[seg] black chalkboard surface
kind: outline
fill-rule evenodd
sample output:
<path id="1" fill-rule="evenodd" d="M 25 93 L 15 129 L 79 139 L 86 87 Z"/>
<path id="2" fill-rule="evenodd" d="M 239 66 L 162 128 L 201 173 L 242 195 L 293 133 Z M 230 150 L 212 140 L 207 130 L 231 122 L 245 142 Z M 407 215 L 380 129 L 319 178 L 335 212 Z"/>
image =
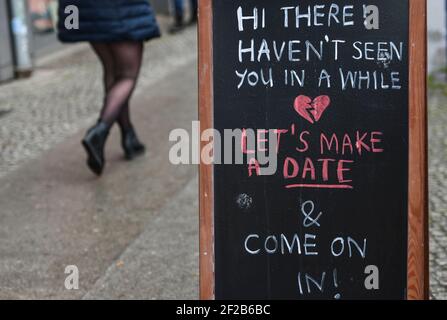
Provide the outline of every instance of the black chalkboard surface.
<path id="1" fill-rule="evenodd" d="M 224 136 L 224 129 L 241 129 L 242 135 L 239 141 L 246 158 L 244 164 L 214 165 L 214 225 L 215 299 L 406 299 L 407 280 L 408 120 L 408 59 L 409 1 L 370 0 L 366 2 L 341 0 L 330 2 L 278 0 L 213 0 L 213 55 L 214 127 Z M 268 150 L 268 154 L 277 156 L 277 170 L 272 174 L 264 176 L 261 171 L 266 165 L 258 164 L 255 152 L 268 149 L 271 137 L 277 138 L 274 150 Z M 255 148 L 249 147 L 247 132 L 255 133 Z"/>

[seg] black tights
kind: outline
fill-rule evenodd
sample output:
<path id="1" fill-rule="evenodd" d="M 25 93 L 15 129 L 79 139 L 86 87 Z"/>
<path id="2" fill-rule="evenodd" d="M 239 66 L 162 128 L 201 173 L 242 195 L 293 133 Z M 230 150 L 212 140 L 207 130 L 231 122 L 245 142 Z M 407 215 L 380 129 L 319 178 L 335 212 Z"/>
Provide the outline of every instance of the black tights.
<path id="1" fill-rule="evenodd" d="M 143 49 L 143 42 L 121 41 L 120 42 L 100 43 L 90 43 L 93 49 L 99 58 L 103 66 L 104 74 L 104 90 L 105 92 L 104 101 L 100 116 L 101 120 L 111 126 L 117 121 L 122 131 L 131 127 L 129 101 L 135 88 L 142 63 Z"/>

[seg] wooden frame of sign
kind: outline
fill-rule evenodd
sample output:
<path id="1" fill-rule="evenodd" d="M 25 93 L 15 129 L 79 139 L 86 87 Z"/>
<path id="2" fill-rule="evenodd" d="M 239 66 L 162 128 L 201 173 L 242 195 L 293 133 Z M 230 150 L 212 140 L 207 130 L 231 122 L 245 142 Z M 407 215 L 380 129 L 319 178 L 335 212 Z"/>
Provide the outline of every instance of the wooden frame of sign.
<path id="1" fill-rule="evenodd" d="M 407 298 L 411 300 L 429 299 L 428 238 L 428 210 L 427 143 L 426 50 L 427 43 L 426 28 L 427 9 L 426 0 L 410 0 L 409 35 L 409 134 L 408 225 L 408 235 Z M 213 198 L 213 165 L 201 164 L 199 172 L 200 178 L 199 194 L 200 200 L 200 298 L 205 300 L 214 299 L 214 238 L 213 221 L 214 217 Z M 212 0 L 199 0 L 199 26 L 198 30 L 199 46 L 199 116 L 202 132 L 208 128 L 213 128 L 213 53 Z M 205 142 L 200 141 L 202 148 Z"/>

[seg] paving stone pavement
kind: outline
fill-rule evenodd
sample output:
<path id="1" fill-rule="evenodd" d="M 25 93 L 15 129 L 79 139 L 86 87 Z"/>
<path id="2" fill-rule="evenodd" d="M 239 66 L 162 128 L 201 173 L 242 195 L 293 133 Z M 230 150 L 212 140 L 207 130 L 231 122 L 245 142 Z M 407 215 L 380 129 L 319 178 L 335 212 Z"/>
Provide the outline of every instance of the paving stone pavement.
<path id="1" fill-rule="evenodd" d="M 101 67 L 91 50 L 86 50 L 86 45 L 79 45 L 74 48 L 76 52 L 58 60 L 57 62 L 51 61 L 39 64 L 33 77 L 28 79 L 0 85 L 0 177 L 17 168 L 25 161 L 36 157 L 46 150 L 94 121 L 97 116 L 102 97 L 99 93 L 102 87 L 101 78 Z M 196 59 L 196 28 L 190 28 L 176 36 L 166 36 L 148 43 L 145 50 L 144 63 L 135 95 L 143 88 L 157 81 L 180 66 L 190 63 Z"/>
<path id="2" fill-rule="evenodd" d="M 194 166 L 173 166 L 167 160 L 170 146 L 168 140 L 169 131 L 176 128 L 190 128 L 192 120 L 197 120 L 197 40 L 195 27 L 174 36 L 168 36 L 147 43 L 144 66 L 132 104 L 134 120 L 140 137 L 148 147 L 146 155 L 131 162 L 124 162 L 117 127 L 112 130 L 106 149 L 107 159 L 106 174 L 98 180 L 84 166 L 85 154 L 79 143 L 87 127 L 95 121 L 101 104 L 101 69 L 96 57 L 85 45 L 75 46 L 56 58 L 40 62 L 32 79 L 0 84 L 0 157 L 0 299 L 80 299 L 92 289 L 95 298 L 108 298 L 112 293 L 103 292 L 95 287 L 116 283 L 114 275 L 106 272 L 117 264 L 120 271 L 128 271 L 134 282 L 120 281 L 125 297 L 144 299 L 155 297 L 193 299 L 198 297 L 198 249 L 197 182 L 188 183 L 198 175 Z M 72 264 L 78 265 L 80 274 L 80 289 L 71 291 L 64 288 L 64 267 Z M 155 259 L 151 256 L 153 249 L 146 254 L 134 246 L 129 248 L 140 235 L 150 237 L 148 245 L 161 248 Z M 169 242 L 163 242 L 159 232 L 177 228 Z M 169 211 L 173 206 L 165 206 L 176 199 L 183 200 L 183 210 Z M 137 286 L 141 273 L 148 286 Z M 135 254 L 143 254 L 144 260 L 134 261 Z M 172 264 L 178 256 L 182 258 L 182 264 Z M 141 262 L 139 273 L 131 272 Z M 152 238 L 154 225 L 157 238 Z M 125 252 L 133 254 L 128 258 Z M 183 287 L 186 277 L 188 284 Z"/>
<path id="3" fill-rule="evenodd" d="M 197 116 L 197 64 L 193 61 L 166 75 L 155 84 L 144 88 L 132 101 L 133 121 L 140 137 L 147 147 L 147 154 L 130 162 L 123 159 L 118 127 L 112 130 L 105 150 L 107 162 L 104 175 L 100 178 L 95 177 L 85 166 L 85 154 L 79 143 L 85 132 L 85 128 L 52 147 L 37 158 L 20 165 L 20 169 L 11 172 L 0 179 L 0 299 L 79 299 L 91 291 L 92 297 L 105 299 L 110 297 L 147 299 L 153 297 L 165 297 L 181 299 L 197 299 L 198 241 L 198 186 L 192 182 L 197 176 L 196 166 L 176 166 L 167 161 L 170 145 L 167 140 L 170 132 L 176 128 L 189 128 Z M 66 290 L 64 283 L 66 265 L 76 265 L 79 270 L 79 290 Z M 112 292 L 101 290 L 103 286 L 112 288 Z M 142 243 L 148 251 L 142 250 Z"/>
<path id="4" fill-rule="evenodd" d="M 198 236 L 197 218 L 198 198 L 196 192 L 198 188 L 198 180 L 194 179 L 169 201 L 165 207 L 161 208 L 155 219 L 145 229 L 126 249 L 117 260 L 119 262 L 111 265 L 102 276 L 83 297 L 83 299 L 137 299 L 143 296 L 147 300 L 166 299 L 197 299 L 199 295 L 199 272 L 197 263 L 199 256 L 194 239 Z M 180 241 L 188 250 L 178 251 L 178 245 Z M 192 256 L 190 252 L 196 252 Z M 143 273 L 142 270 L 150 270 Z"/>
<path id="5" fill-rule="evenodd" d="M 447 111 L 446 107 L 447 103 L 447 97 L 438 93 L 431 92 L 429 102 L 429 176 L 430 236 L 430 269 L 431 295 L 433 299 L 447 300 L 447 125 Z"/>

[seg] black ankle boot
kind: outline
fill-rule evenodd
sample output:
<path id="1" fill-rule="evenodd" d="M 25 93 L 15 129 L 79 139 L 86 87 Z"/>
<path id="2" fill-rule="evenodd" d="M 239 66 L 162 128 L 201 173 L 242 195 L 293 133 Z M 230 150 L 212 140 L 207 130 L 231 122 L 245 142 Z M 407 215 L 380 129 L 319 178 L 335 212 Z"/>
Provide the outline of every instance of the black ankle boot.
<path id="1" fill-rule="evenodd" d="M 122 129 L 122 146 L 124 150 L 126 159 L 131 160 L 137 156 L 142 155 L 145 151 L 145 147 L 139 140 L 137 136 L 133 127 L 131 127 L 126 129 Z"/>
<path id="2" fill-rule="evenodd" d="M 184 27 L 183 15 L 176 15 L 174 24 L 170 27 L 169 32 L 171 33 L 175 33 L 180 31 L 184 29 L 185 25 Z"/>
<path id="3" fill-rule="evenodd" d="M 99 121 L 95 126 L 88 130 L 82 142 L 83 145 L 88 155 L 87 164 L 89 167 L 95 174 L 100 175 L 102 174 L 105 164 L 104 152 L 104 148 L 109 132 L 110 126 L 104 122 Z"/>
<path id="4" fill-rule="evenodd" d="M 197 23 L 198 19 L 198 14 L 197 10 L 193 10 L 191 14 L 191 15 L 190 19 L 188 23 L 189 25 L 193 25 Z"/>

